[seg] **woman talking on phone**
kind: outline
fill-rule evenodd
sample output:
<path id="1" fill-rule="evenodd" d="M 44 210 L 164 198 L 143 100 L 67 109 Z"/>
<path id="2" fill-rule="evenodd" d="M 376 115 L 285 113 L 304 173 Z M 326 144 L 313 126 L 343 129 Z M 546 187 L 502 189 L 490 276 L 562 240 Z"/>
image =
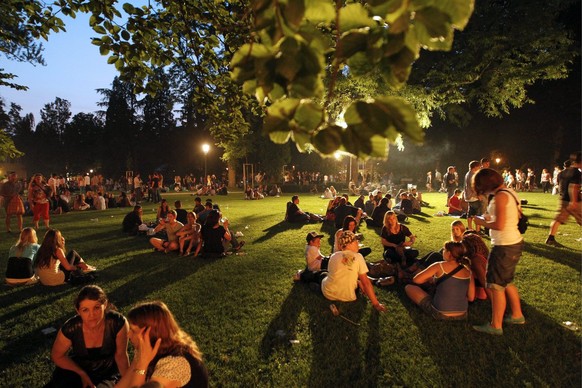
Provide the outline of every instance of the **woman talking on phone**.
<path id="1" fill-rule="evenodd" d="M 502 324 L 524 324 L 525 320 L 521 308 L 520 298 L 517 288 L 513 283 L 516 266 L 520 259 L 524 245 L 523 238 L 518 229 L 518 223 L 520 215 L 519 201 L 515 192 L 505 186 L 503 178 L 496 170 L 484 168 L 478 171 L 473 178 L 473 186 L 478 195 L 490 196 L 487 212 L 483 217 L 475 217 L 474 220 L 476 224 L 490 229 L 490 234 L 492 247 L 489 254 L 486 272 L 487 288 L 491 289 L 492 318 L 490 323 L 472 327 L 477 331 L 495 335 L 503 335 Z M 504 316 L 508 301 L 511 310 L 510 314 Z"/>

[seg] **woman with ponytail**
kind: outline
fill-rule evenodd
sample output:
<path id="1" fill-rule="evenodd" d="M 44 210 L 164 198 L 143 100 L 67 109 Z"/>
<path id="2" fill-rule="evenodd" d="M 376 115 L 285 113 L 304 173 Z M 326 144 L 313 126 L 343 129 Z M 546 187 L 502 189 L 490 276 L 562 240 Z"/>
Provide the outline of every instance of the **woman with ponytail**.
<path id="1" fill-rule="evenodd" d="M 473 277 L 470 267 L 470 260 L 466 258 L 466 251 L 464 245 L 460 242 L 449 241 L 444 244 L 443 253 L 443 261 L 436 262 L 414 276 L 413 280 L 415 284 L 406 286 L 405 291 L 409 298 L 424 311 L 436 319 L 445 320 L 457 320 L 466 319 L 469 301 L 473 301 L 475 296 L 475 286 Z M 420 285 L 433 282 L 434 295 L 428 294 Z"/>

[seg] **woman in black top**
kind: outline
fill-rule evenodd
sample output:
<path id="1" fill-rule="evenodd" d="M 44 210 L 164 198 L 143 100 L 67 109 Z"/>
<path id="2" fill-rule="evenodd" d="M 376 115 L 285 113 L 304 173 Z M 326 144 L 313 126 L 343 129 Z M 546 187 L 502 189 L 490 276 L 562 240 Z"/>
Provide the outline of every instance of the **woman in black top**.
<path id="1" fill-rule="evenodd" d="M 129 326 L 124 316 L 113 311 L 105 293 L 101 288 L 95 285 L 89 285 L 82 288 L 75 301 L 77 315 L 66 321 L 58 333 L 51 352 L 51 357 L 56 366 L 51 382 L 46 386 L 51 387 L 92 387 L 102 384 L 106 386 L 112 386 L 128 371 L 129 363 L 127 350 Z"/>

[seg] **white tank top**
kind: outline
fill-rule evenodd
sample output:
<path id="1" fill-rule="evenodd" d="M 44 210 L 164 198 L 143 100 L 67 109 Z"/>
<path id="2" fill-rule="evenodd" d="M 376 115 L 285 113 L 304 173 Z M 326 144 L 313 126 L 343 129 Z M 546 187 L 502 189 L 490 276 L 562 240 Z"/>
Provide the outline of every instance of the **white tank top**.
<path id="1" fill-rule="evenodd" d="M 521 242 L 523 238 L 517 227 L 519 216 L 519 212 L 516 200 L 517 196 L 513 190 L 504 188 L 503 190 L 507 190 L 511 192 L 503 191 L 497 191 L 502 195 L 508 196 L 506 208 L 506 217 L 504 225 L 499 230 L 490 229 L 491 243 L 494 246 L 511 245 Z M 488 213 L 493 217 L 495 217 L 496 211 L 496 206 L 495 197 L 493 197 L 488 206 Z"/>

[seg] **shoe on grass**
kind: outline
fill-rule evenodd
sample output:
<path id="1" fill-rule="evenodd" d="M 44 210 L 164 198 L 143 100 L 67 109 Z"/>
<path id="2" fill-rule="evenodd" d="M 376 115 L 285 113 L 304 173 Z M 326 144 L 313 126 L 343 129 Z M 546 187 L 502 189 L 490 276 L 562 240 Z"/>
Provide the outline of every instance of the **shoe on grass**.
<path id="1" fill-rule="evenodd" d="M 548 237 L 545 242 L 546 245 L 554 246 L 557 247 L 562 246 L 552 237 Z"/>
<path id="2" fill-rule="evenodd" d="M 493 327 L 488 323 L 481 325 L 476 325 L 472 326 L 474 330 L 478 331 L 479 332 L 488 334 L 493 335 L 502 335 L 503 333 L 503 329 L 501 328 L 497 329 Z"/>
<path id="3" fill-rule="evenodd" d="M 526 321 L 524 316 L 518 317 L 519 318 L 514 318 L 510 315 L 506 315 L 503 319 L 503 323 L 510 324 L 522 325 L 525 324 Z"/>

